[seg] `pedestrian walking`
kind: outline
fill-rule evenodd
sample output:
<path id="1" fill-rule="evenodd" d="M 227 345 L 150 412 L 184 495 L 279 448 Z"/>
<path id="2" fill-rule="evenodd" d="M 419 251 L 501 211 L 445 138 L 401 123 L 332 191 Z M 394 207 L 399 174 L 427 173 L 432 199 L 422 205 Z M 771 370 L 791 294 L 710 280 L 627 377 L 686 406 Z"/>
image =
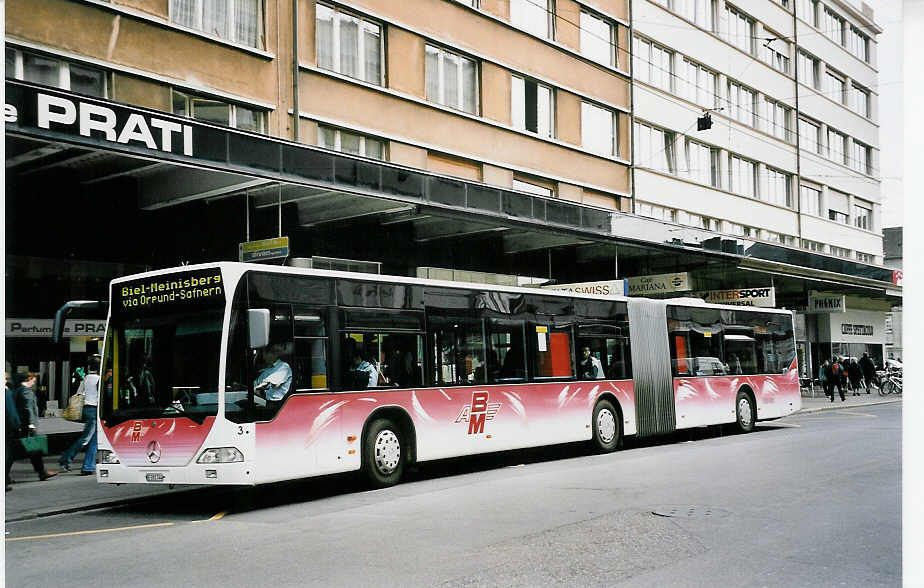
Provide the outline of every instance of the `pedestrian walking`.
<path id="1" fill-rule="evenodd" d="M 868 355 L 868 353 L 864 353 L 860 360 L 859 364 L 864 380 L 867 394 L 870 394 L 871 387 L 876 378 L 876 368 L 874 362 Z"/>
<path id="2" fill-rule="evenodd" d="M 847 370 L 849 383 L 854 396 L 859 396 L 863 376 L 859 364 L 855 358 L 848 358 Z"/>
<path id="3" fill-rule="evenodd" d="M 24 374 L 21 385 L 14 391 L 10 383 L 8 371 L 6 375 L 7 384 L 5 392 L 6 432 L 6 491 L 10 491 L 12 480 L 10 472 L 17 453 L 25 453 L 42 482 L 56 475 L 57 471 L 45 469 L 41 451 L 27 452 L 19 438 L 25 437 L 32 437 L 38 435 L 38 411 L 37 400 L 34 390 L 37 380 L 36 373 L 30 372 Z"/>
<path id="4" fill-rule="evenodd" d="M 846 377 L 845 372 L 841 363 L 836 356 L 831 359 L 832 374 L 831 374 L 833 385 L 837 390 L 842 402 L 846 400 L 845 394 L 846 382 Z M 832 389 L 832 403 L 834 398 Z"/>
<path id="5" fill-rule="evenodd" d="M 832 403 L 834 399 L 832 381 L 832 372 L 831 363 L 827 360 L 825 360 L 819 369 L 818 378 L 821 383 L 825 395 L 830 398 Z"/>
<path id="6" fill-rule="evenodd" d="M 81 448 L 85 446 L 85 456 L 80 475 L 93 475 L 96 468 L 95 462 L 97 445 L 97 410 L 99 395 L 99 362 L 97 358 L 92 358 L 87 372 L 76 393 L 85 395 L 82 417 L 85 426 L 81 435 L 62 455 L 59 459 L 61 470 L 70 471 L 70 463 Z"/>

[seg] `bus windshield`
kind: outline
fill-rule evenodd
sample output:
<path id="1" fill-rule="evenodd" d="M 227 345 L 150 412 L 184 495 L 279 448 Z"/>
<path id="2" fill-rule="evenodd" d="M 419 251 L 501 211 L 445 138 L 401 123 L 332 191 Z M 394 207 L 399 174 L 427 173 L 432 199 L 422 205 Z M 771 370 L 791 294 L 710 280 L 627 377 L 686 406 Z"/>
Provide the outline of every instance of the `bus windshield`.
<path id="1" fill-rule="evenodd" d="M 218 373 L 222 320 L 221 309 L 206 312 L 161 314 L 157 316 L 132 318 L 110 322 L 104 362 L 100 406 L 102 420 L 108 427 L 129 419 L 145 419 L 175 417 L 186 417 L 200 423 L 208 416 L 216 415 L 218 407 Z"/>

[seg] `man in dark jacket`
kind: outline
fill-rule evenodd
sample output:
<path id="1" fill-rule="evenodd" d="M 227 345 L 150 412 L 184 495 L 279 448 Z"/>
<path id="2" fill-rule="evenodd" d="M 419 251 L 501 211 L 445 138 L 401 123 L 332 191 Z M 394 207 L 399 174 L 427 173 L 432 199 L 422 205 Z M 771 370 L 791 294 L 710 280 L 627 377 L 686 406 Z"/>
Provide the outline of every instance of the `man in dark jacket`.
<path id="1" fill-rule="evenodd" d="M 10 470 L 12 466 L 14 453 L 25 451 L 19 438 L 37 436 L 39 422 L 37 400 L 34 389 L 38 378 L 35 373 L 29 372 L 24 375 L 20 386 L 14 393 L 9 386 L 6 390 L 6 415 L 7 421 L 6 448 L 7 452 L 6 491 L 11 490 Z M 29 452 L 28 456 L 41 482 L 56 475 L 57 471 L 45 469 L 41 452 Z"/>
<path id="2" fill-rule="evenodd" d="M 874 363 L 867 353 L 863 353 L 862 357 L 859 361 L 859 363 L 864 379 L 867 394 L 870 394 L 871 386 L 875 379 L 876 371 Z"/>

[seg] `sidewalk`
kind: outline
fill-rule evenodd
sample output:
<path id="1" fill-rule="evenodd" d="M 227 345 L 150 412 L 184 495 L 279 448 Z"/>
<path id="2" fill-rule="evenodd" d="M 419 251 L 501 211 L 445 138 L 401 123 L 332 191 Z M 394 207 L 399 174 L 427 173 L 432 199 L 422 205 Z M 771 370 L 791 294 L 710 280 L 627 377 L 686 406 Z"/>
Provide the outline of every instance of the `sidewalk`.
<path id="1" fill-rule="evenodd" d="M 58 459 L 67 445 L 62 443 L 68 439 L 73 440 L 82 429 L 83 424 L 70 422 L 55 416 L 41 419 L 39 432 L 49 435 L 49 447 L 53 454 L 45 457 L 46 469 L 59 471 L 57 476 L 40 483 L 27 458 L 14 462 L 11 472 L 14 481 L 13 490 L 5 494 L 5 522 L 12 522 L 57 514 L 142 502 L 157 496 L 199 489 L 203 486 L 178 486 L 172 490 L 168 486 L 146 485 L 124 485 L 98 484 L 95 476 L 83 476 L 79 473 L 84 454 L 79 452 L 72 464 L 72 472 L 59 470 Z M 876 393 L 848 396 L 843 403 L 837 395 L 833 403 L 819 391 L 815 397 L 803 397 L 800 414 L 829 410 L 867 406 L 888 403 L 901 402 L 901 396 L 880 396 Z"/>

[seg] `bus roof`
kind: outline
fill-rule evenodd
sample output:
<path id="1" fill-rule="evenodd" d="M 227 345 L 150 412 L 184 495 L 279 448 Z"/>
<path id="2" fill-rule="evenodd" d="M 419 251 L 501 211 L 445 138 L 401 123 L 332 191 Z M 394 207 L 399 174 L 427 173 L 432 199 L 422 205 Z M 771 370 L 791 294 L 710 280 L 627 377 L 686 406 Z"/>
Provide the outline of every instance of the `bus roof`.
<path id="1" fill-rule="evenodd" d="M 255 271 L 293 275 L 309 275 L 379 282 L 437 286 L 455 288 L 466 288 L 500 292 L 549 295 L 547 296 L 600 300 L 623 301 L 651 299 L 643 297 L 634 297 L 573 292 L 562 290 L 545 289 L 538 287 L 508 286 L 471 282 L 454 281 L 381 274 L 362 273 L 287 266 L 275 266 L 251 263 L 220 261 L 168 268 L 124 276 L 112 280 L 111 284 L 147 277 L 161 276 L 181 271 L 192 271 L 218 267 L 242 274 L 246 271 Z M 792 314 L 791 310 L 708 303 L 697 297 L 662 298 L 667 304 L 677 306 L 691 306 L 724 310 L 757 311 L 784 314 Z"/>

